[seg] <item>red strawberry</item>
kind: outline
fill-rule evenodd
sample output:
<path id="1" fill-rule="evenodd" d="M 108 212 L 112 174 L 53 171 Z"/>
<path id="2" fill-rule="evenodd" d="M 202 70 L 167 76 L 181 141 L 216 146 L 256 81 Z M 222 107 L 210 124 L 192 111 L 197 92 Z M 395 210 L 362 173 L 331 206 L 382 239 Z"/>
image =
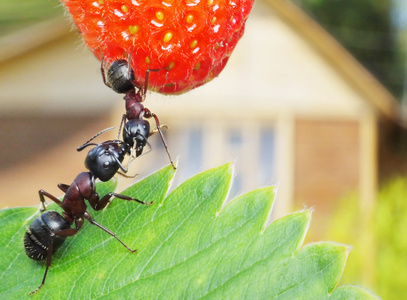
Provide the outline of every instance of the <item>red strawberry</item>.
<path id="1" fill-rule="evenodd" d="M 251 9 L 254 0 L 97 0 L 62 0 L 72 16 L 87 45 L 99 60 L 103 59 L 107 66 L 117 59 L 126 59 L 130 56 L 136 82 L 140 85 L 144 84 L 145 70 L 164 68 L 167 70 L 150 74 L 149 87 L 153 90 L 163 93 L 184 93 L 211 80 L 221 72 L 238 41 L 243 34 L 245 22 Z"/>

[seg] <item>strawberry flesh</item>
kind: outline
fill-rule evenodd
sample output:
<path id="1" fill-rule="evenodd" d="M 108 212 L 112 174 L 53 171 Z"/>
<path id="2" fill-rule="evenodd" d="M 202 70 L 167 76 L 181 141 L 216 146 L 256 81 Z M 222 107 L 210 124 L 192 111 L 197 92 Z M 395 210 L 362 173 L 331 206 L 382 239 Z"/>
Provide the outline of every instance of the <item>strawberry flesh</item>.
<path id="1" fill-rule="evenodd" d="M 145 73 L 147 69 L 164 69 L 151 75 L 149 81 L 149 88 L 165 94 L 184 93 L 209 81 L 218 76 L 226 64 L 239 39 L 243 35 L 245 23 L 251 9 L 254 0 L 120 0 L 62 0 L 71 15 L 85 42 L 98 59 L 108 65 L 118 59 L 131 59 L 131 66 L 134 72 L 136 82 L 139 87 L 144 84 Z"/>

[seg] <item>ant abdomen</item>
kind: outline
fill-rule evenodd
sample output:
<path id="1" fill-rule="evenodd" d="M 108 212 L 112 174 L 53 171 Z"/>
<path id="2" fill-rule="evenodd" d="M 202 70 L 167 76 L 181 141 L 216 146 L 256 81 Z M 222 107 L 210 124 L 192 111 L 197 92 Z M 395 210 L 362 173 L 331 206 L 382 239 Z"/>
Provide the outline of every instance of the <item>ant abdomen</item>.
<path id="1" fill-rule="evenodd" d="M 52 254 L 64 243 L 66 236 L 59 236 L 54 234 L 65 229 L 70 229 L 71 227 L 68 221 L 55 211 L 46 211 L 32 222 L 25 234 L 24 241 L 24 245 L 26 253 L 30 258 L 38 261 L 43 260 L 47 257 L 48 250 L 52 240 Z"/>
<path id="2" fill-rule="evenodd" d="M 134 84 L 132 82 L 134 79 L 134 74 L 131 68 L 129 71 L 128 62 L 125 60 L 115 60 L 110 66 L 107 71 L 106 77 L 105 79 L 105 83 L 112 88 L 115 92 L 120 93 L 126 93 L 134 88 Z"/>

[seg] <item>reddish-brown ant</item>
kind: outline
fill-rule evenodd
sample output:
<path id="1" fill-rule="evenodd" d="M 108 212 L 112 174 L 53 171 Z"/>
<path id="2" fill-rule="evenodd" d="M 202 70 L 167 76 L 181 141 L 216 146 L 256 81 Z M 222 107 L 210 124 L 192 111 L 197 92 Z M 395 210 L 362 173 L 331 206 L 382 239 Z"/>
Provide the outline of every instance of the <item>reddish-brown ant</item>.
<path id="1" fill-rule="evenodd" d="M 160 135 L 163 144 L 173 168 L 176 169 L 169 153 L 168 148 L 163 135 L 158 117 L 141 103 L 145 100 L 148 84 L 150 72 L 158 72 L 163 69 L 148 69 L 146 72 L 144 86 L 141 86 L 135 82 L 134 74 L 127 60 L 123 59 L 119 59 L 112 62 L 109 66 L 105 68 L 103 59 L 102 61 L 101 70 L 104 83 L 118 93 L 125 93 L 124 97 L 126 110 L 126 114 L 123 115 L 119 130 L 119 134 L 124 123 L 123 136 L 123 141 L 132 147 L 135 142 L 136 144 L 136 156 L 139 156 L 142 152 L 145 145 L 146 145 L 148 136 L 151 135 L 149 122 L 143 118 L 154 118 L 157 127 L 157 131 Z"/>
<path id="2" fill-rule="evenodd" d="M 62 215 L 54 211 L 47 211 L 33 221 L 27 230 L 24 239 L 25 253 L 34 260 L 46 260 L 46 269 L 41 283 L 37 289 L 29 294 L 34 294 L 44 285 L 48 271 L 52 261 L 52 255 L 64 242 L 67 237 L 77 234 L 83 225 L 84 218 L 112 236 L 131 252 L 136 252 L 125 244 L 112 232 L 95 221 L 88 212 L 85 200 L 87 200 L 93 209 L 97 211 L 107 206 L 113 196 L 119 199 L 138 202 L 142 204 L 149 205 L 154 202 L 144 202 L 128 196 L 111 192 L 100 198 L 95 187 L 95 180 L 108 181 L 120 170 L 126 174 L 127 170 L 122 164 L 126 154 L 137 157 L 141 155 L 149 137 L 154 131 L 150 132 L 150 123 L 144 118 L 154 118 L 156 126 L 170 161 L 175 170 L 175 166 L 171 158 L 161 130 L 160 122 L 157 116 L 141 104 L 145 97 L 148 85 L 149 71 L 157 72 L 161 69 L 147 70 L 144 87 L 140 87 L 135 84 L 133 74 L 126 60 L 116 60 L 110 66 L 105 77 L 102 61 L 102 73 L 105 84 L 118 93 L 125 93 L 126 111 L 120 125 L 119 136 L 124 123 L 123 134 L 123 140 L 111 140 L 98 144 L 90 143 L 95 137 L 104 132 L 100 132 L 78 148 L 78 152 L 89 146 L 95 146 L 86 157 L 85 164 L 89 171 L 80 173 L 74 180 L 71 185 L 59 184 L 58 186 L 65 194 L 62 201 L 44 190 L 40 190 L 39 194 L 42 205 L 41 211 L 46 211 L 45 197 L 49 198 L 63 209 Z"/>
<path id="3" fill-rule="evenodd" d="M 146 205 L 150 205 L 154 202 L 144 202 L 128 196 L 111 192 L 100 198 L 95 187 L 95 181 L 98 177 L 101 181 L 108 181 L 115 175 L 119 168 L 124 172 L 128 170 L 121 164 L 126 154 L 130 154 L 130 146 L 125 142 L 118 140 L 112 140 L 97 144 L 89 143 L 96 135 L 76 150 L 80 151 L 91 145 L 97 145 L 88 152 L 85 163 L 90 172 L 82 172 L 76 177 L 71 185 L 59 184 L 58 186 L 65 194 L 62 201 L 44 190 L 39 190 L 39 195 L 42 205 L 41 211 L 46 211 L 45 201 L 45 197 L 49 198 L 60 206 L 63 210 L 62 215 L 54 211 L 47 211 L 33 221 L 25 233 L 24 242 L 26 254 L 31 258 L 35 260 L 42 260 L 46 259 L 46 268 L 42 282 L 37 289 L 29 294 L 34 294 L 44 285 L 49 268 L 51 265 L 53 253 L 61 246 L 67 237 L 77 234 L 86 219 L 93 225 L 95 225 L 115 238 L 125 247 L 131 252 L 136 252 L 123 243 L 115 234 L 95 221 L 88 212 L 85 200 L 87 200 L 93 209 L 97 211 L 102 209 L 108 205 L 113 196 L 119 199 L 138 202 Z M 70 227 L 75 224 L 74 228 Z"/>

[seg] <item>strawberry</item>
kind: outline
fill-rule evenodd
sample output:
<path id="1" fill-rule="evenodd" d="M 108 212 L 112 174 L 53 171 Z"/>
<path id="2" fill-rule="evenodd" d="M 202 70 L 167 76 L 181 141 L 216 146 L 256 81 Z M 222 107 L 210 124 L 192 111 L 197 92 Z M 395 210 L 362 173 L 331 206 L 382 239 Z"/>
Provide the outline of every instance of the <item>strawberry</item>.
<path id="1" fill-rule="evenodd" d="M 164 69 L 166 71 L 150 73 L 149 88 L 156 91 L 167 94 L 177 93 L 181 94 L 210 81 L 222 71 L 238 41 L 243 34 L 245 23 L 252 6 L 254 0 L 97 0 L 62 0 L 69 11 L 85 42 L 97 58 L 107 67 L 117 59 L 131 60 L 131 67 L 138 87 L 144 84 L 145 73 L 147 69 Z"/>

